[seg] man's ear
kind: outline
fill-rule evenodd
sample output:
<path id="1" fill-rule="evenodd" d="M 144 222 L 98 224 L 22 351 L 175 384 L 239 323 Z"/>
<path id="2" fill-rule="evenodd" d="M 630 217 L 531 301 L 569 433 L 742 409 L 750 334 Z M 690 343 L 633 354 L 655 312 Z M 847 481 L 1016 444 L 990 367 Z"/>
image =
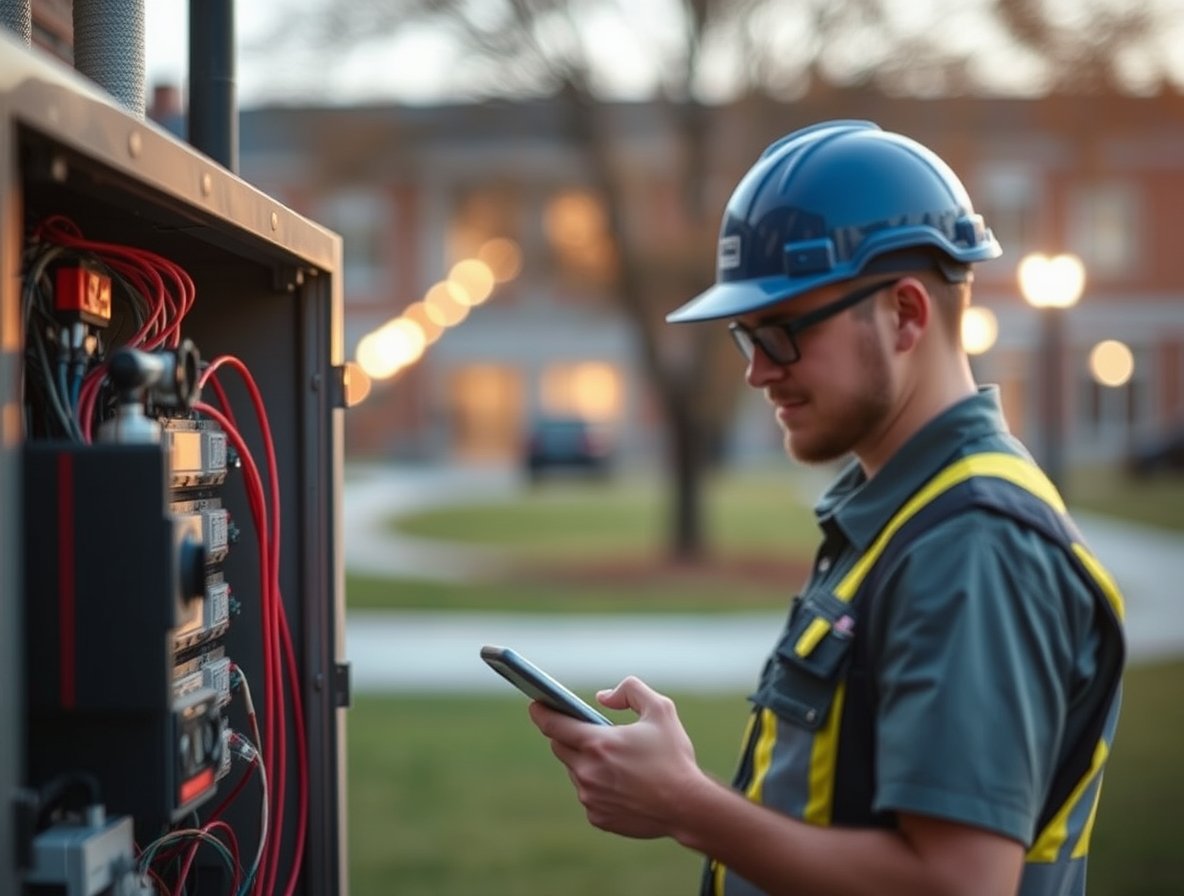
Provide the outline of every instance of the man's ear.
<path id="1" fill-rule="evenodd" d="M 912 351 L 917 345 L 925 331 L 931 325 L 934 312 L 934 300 L 923 281 L 915 277 L 904 277 L 893 286 L 890 295 L 894 333 L 894 345 L 897 350 L 903 352 Z"/>

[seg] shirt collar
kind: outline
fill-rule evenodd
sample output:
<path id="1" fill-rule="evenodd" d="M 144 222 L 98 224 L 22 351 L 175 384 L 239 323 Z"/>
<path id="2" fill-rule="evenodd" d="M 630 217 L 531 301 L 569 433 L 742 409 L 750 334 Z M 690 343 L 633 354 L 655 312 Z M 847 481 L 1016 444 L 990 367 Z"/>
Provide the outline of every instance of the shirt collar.
<path id="1" fill-rule="evenodd" d="M 1007 432 L 1007 427 L 1000 408 L 998 387 L 982 386 L 977 393 L 958 402 L 927 423 L 896 452 L 870 482 L 856 460 L 850 461 L 819 500 L 814 509 L 820 527 L 826 532 L 838 529 L 857 550 L 864 551 L 904 501 L 964 449 L 969 442 L 994 433 Z"/>

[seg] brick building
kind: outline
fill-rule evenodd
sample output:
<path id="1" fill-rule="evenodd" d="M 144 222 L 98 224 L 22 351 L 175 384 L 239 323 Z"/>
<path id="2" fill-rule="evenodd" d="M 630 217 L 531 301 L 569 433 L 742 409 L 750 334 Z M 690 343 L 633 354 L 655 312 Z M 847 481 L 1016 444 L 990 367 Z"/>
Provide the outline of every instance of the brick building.
<path id="1" fill-rule="evenodd" d="M 540 412 L 588 415 L 613 428 L 625 451 L 641 457 L 653 449 L 659 423 L 637 360 L 634 335 L 600 274 L 606 254 L 602 213 L 580 158 L 563 138 L 555 103 L 536 101 L 429 107 L 258 108 L 241 112 L 240 172 L 245 179 L 345 236 L 346 346 L 351 357 L 363 336 L 403 313 L 446 277 L 454 264 L 493 239 L 510 240 L 522 260 L 514 276 L 497 285 L 491 298 L 390 380 L 376 381 L 369 399 L 347 415 L 347 445 L 354 455 L 507 459 L 515 456 L 526 420 Z M 1117 460 L 1135 444 L 1184 424 L 1184 255 L 1174 246 L 1176 217 L 1184 199 L 1184 96 L 927 99 L 889 98 L 873 91 L 821 89 L 791 104 L 757 99 L 704 110 L 712 136 L 707 201 L 721 210 L 731 187 L 765 145 L 796 126 L 828 118 L 867 118 L 926 142 L 953 165 L 1006 250 L 1003 259 L 980 267 L 975 299 L 999 319 L 998 341 L 975 362 L 981 379 L 1000 383 L 1012 426 L 1031 442 L 1040 428 L 1038 315 L 1020 299 L 1015 268 L 1024 253 L 1074 251 L 1087 265 L 1087 287 L 1079 306 L 1068 312 L 1063 421 L 1071 461 Z M 673 145 L 660 104 L 621 104 L 605 116 L 630 187 L 629 238 L 646 240 L 657 255 L 673 232 L 679 191 Z M 758 397 L 741 392 L 729 445 L 739 455 L 776 451 L 779 440 Z M 34 43 L 69 63 L 73 41 L 69 0 L 34 0 L 31 37 Z M 1121 340 L 1134 354 L 1134 375 L 1120 388 L 1099 385 L 1086 363 L 1092 348 L 1103 339 Z M 177 91 L 165 89 L 152 96 L 171 128 L 184 126 Z M 661 301 L 673 308 L 686 294 L 672 294 Z M 701 249 L 709 258 L 715 250 L 706 234 Z"/>
<path id="2" fill-rule="evenodd" d="M 261 108 L 242 112 L 242 176 L 346 237 L 347 352 L 352 354 L 360 338 L 417 301 L 480 241 L 508 237 L 522 250 L 518 276 L 497 286 L 492 297 L 391 380 L 376 382 L 369 400 L 349 414 L 349 450 L 371 456 L 512 458 L 526 420 L 538 411 L 585 413 L 613 426 L 627 451 L 640 455 L 653 447 L 656 421 L 637 362 L 630 328 L 596 274 L 598 208 L 579 158 L 559 134 L 557 109 L 548 101 L 431 107 Z M 981 379 L 1001 383 L 1011 425 L 1030 439 L 1039 425 L 1034 380 L 1040 346 L 1037 314 L 1020 297 L 1016 276 L 1017 261 L 1028 251 L 1075 251 L 1085 262 L 1088 283 L 1080 304 L 1068 313 L 1064 418 L 1071 461 L 1102 461 L 1124 456 L 1132 441 L 1162 433 L 1184 418 L 1184 255 L 1174 247 L 1176 217 L 1184 199 L 1184 97 L 917 100 L 842 90 L 788 104 L 754 101 L 711 109 L 711 202 L 721 210 L 731 187 L 766 143 L 799 125 L 826 118 L 867 118 L 926 142 L 953 165 L 1006 250 L 1003 259 L 980 267 L 975 302 L 992 310 L 1000 323 L 997 344 L 975 361 Z M 680 185 L 672 180 L 671 144 L 659 106 L 622 104 L 607 115 L 635 200 L 629 211 L 631 229 L 660 241 Z M 758 398 L 741 397 L 730 445 L 740 455 L 776 450 L 779 440 Z M 1134 376 L 1120 388 L 1100 385 L 1091 374 L 1086 359 L 1103 338 L 1125 342 L 1135 356 Z"/>

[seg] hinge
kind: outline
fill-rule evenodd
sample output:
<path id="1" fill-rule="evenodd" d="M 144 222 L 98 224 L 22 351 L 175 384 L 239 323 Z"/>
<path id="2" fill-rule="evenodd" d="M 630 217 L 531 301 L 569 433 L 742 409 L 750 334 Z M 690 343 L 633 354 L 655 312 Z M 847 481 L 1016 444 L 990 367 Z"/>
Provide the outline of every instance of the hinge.
<path id="1" fill-rule="evenodd" d="M 369 392 L 369 379 L 355 362 L 347 362 L 342 365 L 330 368 L 329 377 L 329 390 L 328 399 L 331 407 L 340 408 L 349 408 L 361 402 Z"/>
<path id="2" fill-rule="evenodd" d="M 337 708 L 348 708 L 351 704 L 350 662 L 339 662 L 334 664 L 332 678 L 332 695 L 333 706 Z"/>

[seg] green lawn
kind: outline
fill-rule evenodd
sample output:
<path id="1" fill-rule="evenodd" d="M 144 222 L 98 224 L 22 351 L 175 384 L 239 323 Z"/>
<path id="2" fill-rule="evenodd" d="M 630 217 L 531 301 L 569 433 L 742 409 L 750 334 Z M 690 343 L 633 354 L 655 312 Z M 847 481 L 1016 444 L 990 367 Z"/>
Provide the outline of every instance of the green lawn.
<path id="1" fill-rule="evenodd" d="M 666 563 L 666 520 L 669 513 L 663 481 L 655 477 L 621 477 L 607 483 L 551 482 L 506 501 L 435 509 L 389 523 L 413 535 L 454 541 L 496 551 L 510 571 L 459 584 L 424 580 L 389 580 L 352 574 L 347 579 L 347 606 L 354 609 L 488 610 L 545 612 L 726 611 L 781 607 L 800 584 L 818 536 L 810 506 L 821 487 L 820 475 L 786 467 L 711 476 L 705 489 L 704 512 L 710 554 L 704 562 L 690 567 Z M 1069 482 L 1070 505 L 1184 531 L 1184 476 L 1132 481 L 1112 470 L 1081 471 Z"/>
<path id="2" fill-rule="evenodd" d="M 665 546 L 667 501 L 662 482 L 652 477 L 620 477 L 608 483 L 560 482 L 525 491 L 508 501 L 436 508 L 389 522 L 392 527 L 412 535 L 446 540 L 495 552 L 508 569 L 461 584 L 426 580 L 389 580 L 351 573 L 347 580 L 347 606 L 352 609 L 495 610 L 545 612 L 626 612 L 649 611 L 713 612 L 781 607 L 803 580 L 805 568 L 814 549 L 817 531 L 809 504 L 815 495 L 810 478 L 783 472 L 712 477 L 705 490 L 704 506 L 709 552 L 704 562 L 690 565 L 670 564 Z"/>
<path id="3" fill-rule="evenodd" d="M 471 896 L 577 896 L 603 894 L 659 896 L 695 892 L 700 860 L 667 841 L 633 843 L 588 827 L 564 773 L 526 718 L 524 700 L 509 694 L 490 698 L 360 696 L 348 715 L 351 896 Z M 511 575 L 462 584 L 348 577 L 348 607 L 559 612 L 685 610 L 712 612 L 784 605 L 814 547 L 815 533 L 809 506 L 819 482 L 790 470 L 713 478 L 706 497 L 713 560 L 688 570 L 662 563 L 666 509 L 662 482 L 622 479 L 607 486 L 551 484 L 504 503 L 433 510 L 397 523 L 414 534 L 495 547 L 516 562 Z M 1132 669 L 1128 675 L 1122 724 L 1107 779 L 1091 860 L 1091 896 L 1177 896 L 1184 891 L 1184 852 L 1177 843 L 1176 813 L 1184 793 L 1184 662 Z M 1115 474 L 1093 471 L 1070 480 L 1070 505 L 1184 530 L 1184 478 L 1131 482 Z M 726 779 L 735 757 L 746 704 L 736 697 L 682 697 L 678 704 L 703 766 Z"/>
<path id="4" fill-rule="evenodd" d="M 528 489 L 510 501 L 428 510 L 391 523 L 393 527 L 410 534 L 500 547 L 525 560 L 581 559 L 590 556 L 639 557 L 664 550 L 670 509 L 665 480 L 655 475 L 632 474 L 607 481 L 565 481 Z M 706 538 L 720 555 L 812 550 L 818 533 L 809 507 L 820 488 L 816 474 L 788 468 L 714 474 L 706 478 L 703 497 Z"/>
<path id="5" fill-rule="evenodd" d="M 1067 500 L 1071 506 L 1108 514 L 1135 522 L 1176 530 L 1184 530 L 1184 474 L 1160 474 L 1145 478 L 1132 478 L 1113 468 L 1080 470 L 1070 477 L 1067 490 Z"/>
<path id="6" fill-rule="evenodd" d="M 563 770 L 527 719 L 525 700 L 509 695 L 492 697 L 359 697 L 349 713 L 349 825 L 351 896 L 554 896 L 602 896 L 663 896 L 695 892 L 700 860 L 669 841 L 628 842 L 588 827 Z M 1180 760 L 1184 753 L 1184 662 L 1135 668 L 1128 673 L 1122 723 L 1108 774 L 1092 851 L 1090 896 L 1177 896 L 1184 891 L 1184 850 L 1180 849 L 1176 817 L 1184 786 Z M 745 711 L 744 699 L 736 697 L 680 697 L 679 707 L 703 767 L 724 778 L 730 775 Z"/>

